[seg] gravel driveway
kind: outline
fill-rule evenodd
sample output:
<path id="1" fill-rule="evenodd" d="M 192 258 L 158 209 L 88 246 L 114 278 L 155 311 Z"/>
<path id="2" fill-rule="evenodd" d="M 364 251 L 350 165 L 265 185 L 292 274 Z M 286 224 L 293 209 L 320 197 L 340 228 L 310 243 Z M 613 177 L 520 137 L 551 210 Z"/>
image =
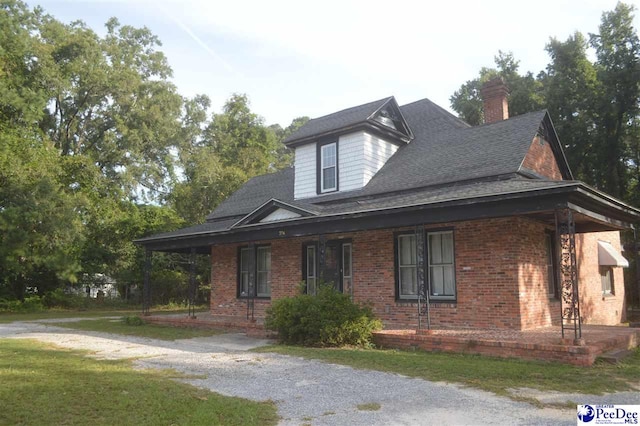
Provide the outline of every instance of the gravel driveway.
<path id="1" fill-rule="evenodd" d="M 239 334 L 230 334 L 176 341 L 168 341 L 65 329 L 55 326 L 55 322 L 64 320 L 35 321 L 0 324 L 0 338 L 31 338 L 69 348 L 91 350 L 95 357 L 112 359 L 142 357 L 134 363 L 141 368 L 170 368 L 202 378 L 185 382 L 223 394 L 257 400 L 273 400 L 277 405 L 282 425 L 310 424 L 315 425 L 477 425 L 482 424 L 527 425 L 576 424 L 575 409 L 538 409 L 526 403 L 517 402 L 485 392 L 452 384 L 431 382 L 388 373 L 352 369 L 348 367 L 275 354 L 246 352 L 250 349 L 270 342 L 251 338 Z M 615 396 L 617 403 L 640 404 L 638 393 L 627 392 L 603 397 L 587 397 L 577 403 L 613 403 L 611 397 Z M 359 404 L 380 404 L 380 409 L 372 411 L 358 409 Z"/>

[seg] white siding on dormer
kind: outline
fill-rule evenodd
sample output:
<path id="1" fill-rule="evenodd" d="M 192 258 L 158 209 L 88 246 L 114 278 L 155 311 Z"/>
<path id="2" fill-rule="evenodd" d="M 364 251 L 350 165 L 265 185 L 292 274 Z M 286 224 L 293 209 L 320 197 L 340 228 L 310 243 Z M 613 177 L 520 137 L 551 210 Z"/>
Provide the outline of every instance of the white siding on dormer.
<path id="1" fill-rule="evenodd" d="M 362 132 L 340 136 L 338 145 L 339 149 L 339 192 L 348 191 L 362 188 L 363 184 L 363 157 L 365 138 L 366 134 Z"/>
<path id="2" fill-rule="evenodd" d="M 382 167 L 391 156 L 397 151 L 399 147 L 371 134 L 365 133 L 364 151 L 363 160 L 363 186 L 365 186 L 369 181 Z"/>
<path id="3" fill-rule="evenodd" d="M 301 215 L 297 213 L 281 208 L 279 208 L 274 211 L 259 221 L 262 222 L 260 223 L 277 221 L 281 220 L 301 217 Z"/>
<path id="4" fill-rule="evenodd" d="M 306 198 L 317 196 L 316 189 L 316 143 L 311 143 L 309 144 L 300 146 L 295 148 L 295 173 L 294 196 L 295 199 Z"/>
<path id="5" fill-rule="evenodd" d="M 357 190 L 367 185 L 370 180 L 382 167 L 386 162 L 397 150 L 398 146 L 366 132 L 362 131 L 339 136 L 338 153 L 339 192 Z M 316 159 L 316 143 L 312 143 L 305 145 L 295 148 L 295 175 L 294 198 L 298 199 L 314 197 L 318 196 L 316 181 L 317 176 Z"/>

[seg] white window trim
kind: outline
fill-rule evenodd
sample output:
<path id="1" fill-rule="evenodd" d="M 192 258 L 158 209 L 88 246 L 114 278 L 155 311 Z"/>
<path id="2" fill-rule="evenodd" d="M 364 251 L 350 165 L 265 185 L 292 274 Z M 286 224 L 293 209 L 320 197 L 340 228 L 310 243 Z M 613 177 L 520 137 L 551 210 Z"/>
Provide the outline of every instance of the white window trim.
<path id="1" fill-rule="evenodd" d="M 337 191 L 338 177 L 337 173 L 338 169 L 338 158 L 337 143 L 333 142 L 328 144 L 322 145 L 320 149 L 320 159 L 321 163 L 320 172 L 320 189 L 322 193 Z M 335 164 L 332 166 L 325 167 L 324 162 L 324 151 L 328 148 L 334 146 L 335 154 Z M 324 170 L 334 167 L 334 181 L 335 183 L 333 187 L 325 188 L 324 185 Z"/>

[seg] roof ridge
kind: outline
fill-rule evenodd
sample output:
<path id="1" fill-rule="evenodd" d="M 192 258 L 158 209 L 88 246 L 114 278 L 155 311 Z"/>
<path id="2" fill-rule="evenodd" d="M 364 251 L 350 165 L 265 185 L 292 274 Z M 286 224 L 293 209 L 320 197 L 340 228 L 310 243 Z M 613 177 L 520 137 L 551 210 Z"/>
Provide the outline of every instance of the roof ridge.
<path id="1" fill-rule="evenodd" d="M 505 120 L 500 120 L 488 123 L 485 123 L 474 126 L 471 126 L 471 128 L 476 128 L 487 127 L 492 125 L 496 125 L 501 123 L 505 123 L 514 120 L 518 120 L 530 116 L 537 114 L 545 114 L 549 112 L 546 108 L 541 110 L 531 111 L 522 114 L 511 116 Z"/>
<path id="2" fill-rule="evenodd" d="M 321 116 L 312 118 L 309 121 L 319 120 L 325 118 L 335 115 L 342 114 L 346 112 L 347 111 L 355 109 L 360 108 L 382 102 L 383 101 L 387 101 L 394 97 L 393 96 L 390 96 L 383 98 L 373 101 L 350 107 Z"/>
<path id="3" fill-rule="evenodd" d="M 431 105 L 436 108 L 441 112 L 445 113 L 447 118 L 451 118 L 467 127 L 473 127 L 465 121 L 434 102 L 428 98 L 424 98 L 400 106 L 400 108 L 408 107 L 421 102 L 427 102 Z"/>

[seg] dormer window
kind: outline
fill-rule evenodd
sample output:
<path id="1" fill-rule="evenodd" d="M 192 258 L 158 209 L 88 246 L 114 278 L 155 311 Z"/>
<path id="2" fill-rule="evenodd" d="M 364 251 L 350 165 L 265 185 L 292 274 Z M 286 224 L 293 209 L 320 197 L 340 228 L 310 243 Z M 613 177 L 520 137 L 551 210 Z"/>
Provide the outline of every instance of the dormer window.
<path id="1" fill-rule="evenodd" d="M 338 190 L 338 160 L 337 141 L 324 144 L 319 144 L 319 157 L 320 157 L 318 174 L 319 176 L 319 193 L 333 192 Z"/>

